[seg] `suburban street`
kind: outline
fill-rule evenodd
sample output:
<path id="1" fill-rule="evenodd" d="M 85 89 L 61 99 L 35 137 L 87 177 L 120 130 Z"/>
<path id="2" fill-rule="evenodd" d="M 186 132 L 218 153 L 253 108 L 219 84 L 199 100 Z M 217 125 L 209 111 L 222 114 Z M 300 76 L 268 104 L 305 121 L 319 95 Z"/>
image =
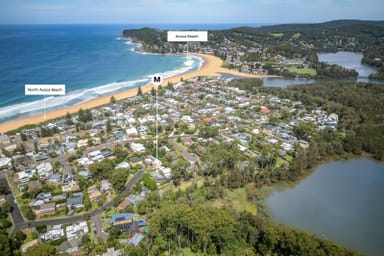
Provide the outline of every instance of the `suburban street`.
<path id="1" fill-rule="evenodd" d="M 24 222 L 22 215 L 18 206 L 15 202 L 16 202 L 15 198 L 9 185 L 6 177 L 7 173 L 3 171 L 1 172 L 0 173 L 0 184 L 6 187 L 6 189 L 8 193 L 6 196 L 6 201 L 11 205 L 12 209 L 11 216 L 12 214 L 13 221 L 16 226 Z"/>
<path id="2" fill-rule="evenodd" d="M 15 225 L 11 235 L 15 235 L 17 231 L 22 229 L 27 228 L 35 227 L 39 225 L 48 225 L 46 226 L 54 225 L 70 223 L 80 221 L 86 219 L 87 217 L 91 217 L 101 215 L 104 210 L 112 206 L 115 198 L 109 201 L 102 206 L 92 211 L 83 214 L 79 216 L 75 216 L 58 219 L 47 220 L 35 221 L 24 221 L 19 209 L 14 202 L 14 198 L 11 192 L 8 196 L 10 195 L 9 200 L 12 200 L 12 207 L 14 207 L 12 213 L 12 217 L 14 221 Z M 128 191 L 142 176 L 144 172 L 143 170 L 140 170 L 131 178 L 125 187 L 124 192 Z M 7 180 L 6 182 L 5 174 L 1 172 L 0 182 L 5 182 L 8 189 L 9 187 Z M 9 202 L 7 196 L 7 201 Z"/>
<path id="3" fill-rule="evenodd" d="M 175 148 L 177 151 L 181 152 L 183 156 L 187 161 L 196 163 L 200 161 L 198 157 L 190 153 L 182 147 L 176 142 L 175 138 L 170 138 L 169 140 Z"/>

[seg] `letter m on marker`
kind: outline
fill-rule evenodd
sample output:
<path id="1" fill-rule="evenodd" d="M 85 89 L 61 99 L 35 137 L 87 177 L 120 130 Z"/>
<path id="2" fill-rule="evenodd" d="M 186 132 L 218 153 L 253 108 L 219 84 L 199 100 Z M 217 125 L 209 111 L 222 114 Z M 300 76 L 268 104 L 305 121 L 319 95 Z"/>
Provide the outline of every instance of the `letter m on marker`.
<path id="1" fill-rule="evenodd" d="M 159 76 L 153 76 L 153 83 L 161 83 L 161 77 Z"/>

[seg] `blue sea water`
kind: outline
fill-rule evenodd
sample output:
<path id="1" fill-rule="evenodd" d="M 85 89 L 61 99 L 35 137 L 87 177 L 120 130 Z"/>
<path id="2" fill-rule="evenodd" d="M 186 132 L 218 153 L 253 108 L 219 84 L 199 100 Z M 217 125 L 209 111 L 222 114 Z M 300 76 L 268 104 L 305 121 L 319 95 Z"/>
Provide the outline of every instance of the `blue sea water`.
<path id="1" fill-rule="evenodd" d="M 193 70 L 198 69 L 202 62 L 200 58 L 192 57 L 193 64 L 186 64 L 187 56 L 142 54 L 134 51 L 135 45 L 120 39 L 123 30 L 128 28 L 141 26 L 117 25 L 0 25 L 0 122 L 23 116 L 41 113 L 45 105 L 48 110 L 76 104 L 99 96 L 149 83 L 152 74 L 161 73 L 167 77 Z M 48 97 L 38 96 L 25 96 L 24 84 L 66 84 L 67 95 L 63 96 Z"/>

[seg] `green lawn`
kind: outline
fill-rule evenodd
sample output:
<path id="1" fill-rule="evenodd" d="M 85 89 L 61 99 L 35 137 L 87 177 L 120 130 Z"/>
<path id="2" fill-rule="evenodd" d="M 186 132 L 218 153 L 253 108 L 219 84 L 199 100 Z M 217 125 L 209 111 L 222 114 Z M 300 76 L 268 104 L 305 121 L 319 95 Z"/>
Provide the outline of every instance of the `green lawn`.
<path id="1" fill-rule="evenodd" d="M 293 68 L 288 68 L 288 70 L 290 73 L 301 74 L 307 74 L 313 76 L 317 74 L 316 70 L 315 69 L 307 68 L 301 68 L 291 67 Z"/>
<path id="2" fill-rule="evenodd" d="M 190 186 L 193 184 L 193 179 L 192 179 L 188 181 L 181 181 L 179 186 L 175 186 L 173 189 L 173 191 L 177 191 L 179 189 L 182 191 L 184 191 Z M 204 181 L 202 177 L 201 178 L 200 176 L 196 178 L 195 181 L 197 185 L 197 187 L 201 187 L 202 186 Z"/>
<path id="3" fill-rule="evenodd" d="M 295 33 L 292 37 L 292 38 L 297 39 L 301 37 L 301 34 L 299 33 Z"/>
<path id="4" fill-rule="evenodd" d="M 33 229 L 30 229 L 25 233 L 26 235 L 27 236 L 25 241 L 23 242 L 25 243 L 29 242 L 37 238 L 37 235 Z"/>
<path id="5" fill-rule="evenodd" d="M 212 206 L 216 207 L 229 206 L 239 212 L 247 211 L 255 215 L 256 215 L 257 212 L 255 203 L 249 202 L 248 201 L 246 197 L 246 190 L 243 186 L 243 188 L 240 188 L 232 190 L 225 190 L 225 192 L 224 199 L 221 199 L 215 200 L 211 202 Z"/>
<path id="6" fill-rule="evenodd" d="M 286 163 L 286 161 L 280 157 L 279 156 L 276 160 L 276 167 L 280 167 L 281 166 L 285 163 Z"/>
<path id="7" fill-rule="evenodd" d="M 285 34 L 283 33 L 272 33 L 270 34 L 274 37 L 278 37 L 278 38 L 283 36 Z"/>

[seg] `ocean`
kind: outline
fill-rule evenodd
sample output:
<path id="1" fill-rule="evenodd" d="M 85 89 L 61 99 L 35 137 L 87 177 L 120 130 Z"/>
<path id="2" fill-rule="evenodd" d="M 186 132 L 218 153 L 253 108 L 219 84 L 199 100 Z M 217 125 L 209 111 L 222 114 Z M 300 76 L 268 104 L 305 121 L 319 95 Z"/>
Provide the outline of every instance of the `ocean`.
<path id="1" fill-rule="evenodd" d="M 47 111 L 84 102 L 101 95 L 124 90 L 149 83 L 152 74 L 160 73 L 167 77 L 198 69 L 202 64 L 202 59 L 192 56 L 193 64 L 186 62 L 188 56 L 143 54 L 134 51 L 135 45 L 120 39 L 123 29 L 143 27 L 139 25 L 0 25 L 0 122 L 24 116 L 42 113 L 45 105 Z M 66 84 L 66 96 L 25 96 L 24 84 Z"/>

